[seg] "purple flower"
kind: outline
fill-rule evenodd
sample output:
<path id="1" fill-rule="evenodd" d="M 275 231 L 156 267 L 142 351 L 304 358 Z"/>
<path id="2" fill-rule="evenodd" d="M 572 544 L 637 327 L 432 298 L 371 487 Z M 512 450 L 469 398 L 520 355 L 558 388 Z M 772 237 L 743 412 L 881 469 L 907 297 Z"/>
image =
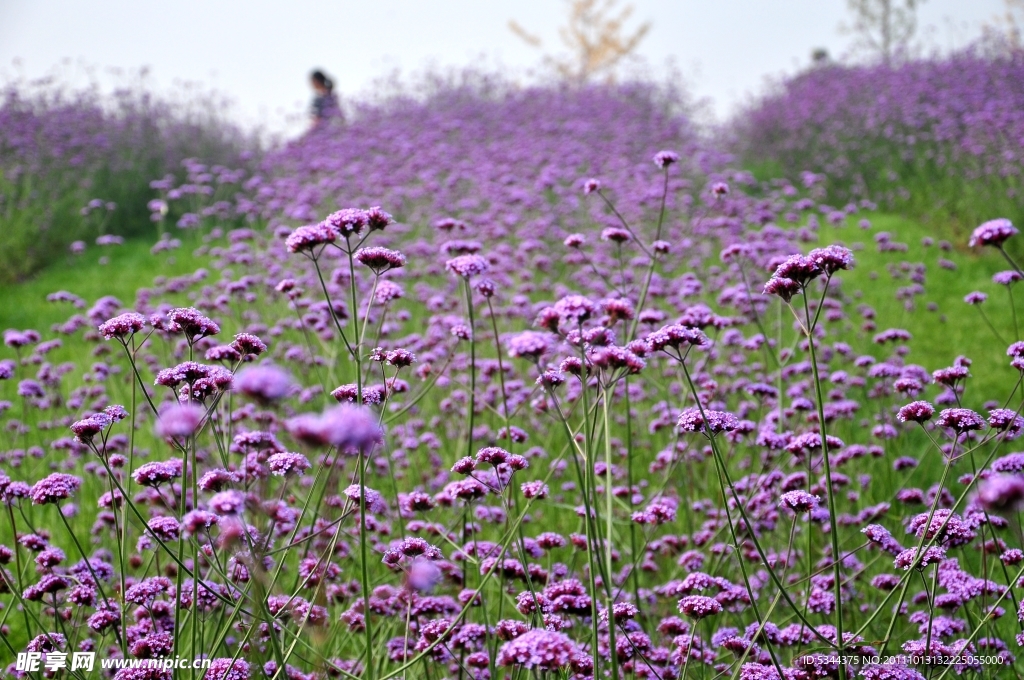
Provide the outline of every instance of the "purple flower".
<path id="1" fill-rule="evenodd" d="M 201 407 L 190 404 L 175 404 L 161 410 L 159 418 L 156 423 L 156 432 L 161 438 L 169 439 L 190 437 L 198 431 L 204 420 L 206 411 Z"/>
<path id="2" fill-rule="evenodd" d="M 707 348 L 711 343 L 707 336 L 698 329 L 676 324 L 664 326 L 660 329 L 649 334 L 646 339 L 651 351 L 662 351 L 669 347 L 677 349 L 691 346 L 701 348 Z"/>
<path id="3" fill-rule="evenodd" d="M 171 310 L 167 316 L 169 323 L 167 330 L 173 333 L 183 333 L 191 343 L 201 338 L 218 334 L 220 330 L 219 325 L 193 308 L 177 308 Z"/>
<path id="4" fill-rule="evenodd" d="M 808 512 L 819 506 L 820 497 L 813 495 L 801 490 L 795 490 L 783 493 L 780 497 L 780 505 L 785 507 L 796 513 Z"/>
<path id="5" fill-rule="evenodd" d="M 271 455 L 267 460 L 267 465 L 273 475 L 282 476 L 299 473 L 309 468 L 310 464 L 307 458 L 303 455 L 298 453 L 283 452 Z"/>
<path id="6" fill-rule="evenodd" d="M 1000 271 L 993 275 L 992 280 L 995 284 L 1000 285 L 1010 286 L 1024 278 L 1021 274 L 1014 270 Z"/>
<path id="7" fill-rule="evenodd" d="M 109 426 L 113 422 L 113 418 L 105 413 L 98 413 L 90 416 L 82 420 L 73 423 L 70 428 L 79 442 L 86 443 L 91 442 L 93 438 Z"/>
<path id="8" fill-rule="evenodd" d="M 698 432 L 711 436 L 724 432 L 735 430 L 740 425 L 738 420 L 732 413 L 704 409 L 702 416 L 700 408 L 690 407 L 682 411 L 677 421 L 678 431 L 691 433 Z"/>
<path id="9" fill-rule="evenodd" d="M 894 560 L 894 566 L 898 569 L 908 570 L 913 567 L 922 570 L 928 565 L 942 562 L 945 558 L 946 551 L 945 547 L 933 546 L 926 549 L 922 555 L 918 558 L 918 550 L 916 547 L 907 549 L 899 553 Z"/>
<path id="10" fill-rule="evenodd" d="M 481 256 L 473 254 L 467 254 L 458 256 L 447 261 L 445 265 L 446 270 L 466 279 L 484 274 L 488 271 L 489 267 L 487 260 Z"/>
<path id="11" fill-rule="evenodd" d="M 147 320 L 143 315 L 133 312 L 128 312 L 117 316 L 101 324 L 98 328 L 99 332 L 105 339 L 109 340 L 115 338 L 124 339 L 143 329 L 147 324 Z"/>
<path id="12" fill-rule="evenodd" d="M 967 244 L 971 247 L 989 245 L 997 247 L 1001 247 L 1007 240 L 1018 233 L 1018 231 L 1007 218 L 998 218 L 986 222 L 977 227 L 973 232 Z"/>
<path id="13" fill-rule="evenodd" d="M 383 230 L 389 225 L 394 224 L 394 220 L 391 214 L 383 210 L 378 206 L 374 206 L 365 211 L 365 218 L 368 228 L 372 231 Z"/>
<path id="14" fill-rule="evenodd" d="M 148 525 L 151 533 L 161 540 L 167 542 L 177 540 L 180 534 L 181 527 L 176 519 L 172 517 L 156 517 L 149 520 Z"/>
<path id="15" fill-rule="evenodd" d="M 354 235 L 359 235 L 363 230 L 369 226 L 370 215 L 367 211 L 353 208 L 347 208 L 332 213 L 324 220 L 323 224 L 342 237 L 347 238 Z M 380 212 L 374 214 L 380 215 Z"/>
<path id="16" fill-rule="evenodd" d="M 263 364 L 263 365 L 247 367 L 238 372 L 234 380 L 234 389 L 263 404 L 268 404 L 287 397 L 295 387 L 294 381 L 288 372 L 272 364 Z"/>
<path id="17" fill-rule="evenodd" d="M 172 459 L 167 461 L 157 461 L 146 463 L 137 468 L 133 474 L 133 478 L 138 485 L 155 487 L 181 477 L 182 473 L 182 463 L 181 459 Z"/>
<path id="18" fill-rule="evenodd" d="M 359 451 L 366 453 L 376 445 L 383 442 L 383 433 L 376 418 L 368 408 L 345 404 L 326 410 L 322 415 L 306 414 L 294 417 L 287 422 L 287 428 L 293 436 L 305 442 L 316 445 L 329 445 L 337 447 L 342 451 L 352 453 Z"/>
<path id="19" fill-rule="evenodd" d="M 816 262 L 807 256 L 799 255 L 792 255 L 777 267 L 771 279 L 788 279 L 799 284 L 805 284 L 821 275 L 823 272 Z"/>
<path id="20" fill-rule="evenodd" d="M 210 500 L 208 504 L 210 510 L 222 516 L 231 516 L 239 514 L 244 510 L 245 502 L 245 496 L 241 492 L 234 490 L 227 490 L 215 494 Z"/>
<path id="21" fill-rule="evenodd" d="M 379 275 L 389 270 L 403 267 L 406 263 L 406 257 L 400 252 L 381 247 L 369 247 L 358 250 L 355 255 L 355 260 L 359 262 Z"/>
<path id="22" fill-rule="evenodd" d="M 248 333 L 242 333 L 235 335 L 234 341 L 229 346 L 247 359 L 253 357 L 258 356 L 267 351 L 267 346 L 258 336 Z"/>
<path id="23" fill-rule="evenodd" d="M 364 486 L 362 489 L 364 493 L 361 493 L 360 485 L 352 484 L 344 490 L 343 494 L 357 505 L 362 497 L 368 513 L 379 514 L 385 512 L 387 508 L 382 496 L 378 491 Z M 406 539 L 410 541 L 422 541 L 422 539 Z"/>
<path id="24" fill-rule="evenodd" d="M 53 473 L 33 485 L 29 495 L 33 504 L 38 505 L 56 503 L 69 498 L 80 488 L 82 480 L 75 476 L 63 473 Z"/>
<path id="25" fill-rule="evenodd" d="M 836 245 L 830 245 L 824 248 L 815 249 L 809 252 L 807 258 L 812 262 L 827 275 L 831 275 L 840 270 L 847 270 L 852 268 L 854 264 L 854 258 L 852 252 L 848 249 L 844 247 Z"/>
<path id="26" fill-rule="evenodd" d="M 690 595 L 681 599 L 678 604 L 679 611 L 686 616 L 692 619 L 698 620 L 723 612 L 723 607 L 715 598 L 698 595 Z"/>
<path id="27" fill-rule="evenodd" d="M 673 151 L 663 150 L 654 155 L 653 161 L 656 166 L 663 169 L 679 161 L 679 155 Z"/>
<path id="28" fill-rule="evenodd" d="M 929 402 L 923 401 L 914 401 L 900 408 L 898 412 L 897 417 L 900 422 L 913 422 L 922 423 L 926 422 L 932 418 L 935 412 L 934 408 Z"/>
<path id="29" fill-rule="evenodd" d="M 788 302 L 801 291 L 801 284 L 795 280 L 789 278 L 777 276 L 772 276 L 765 285 L 762 292 L 767 295 L 775 295 L 781 298 L 783 301 Z"/>
<path id="30" fill-rule="evenodd" d="M 538 629 L 532 629 L 503 644 L 497 654 L 496 663 L 500 666 L 521 666 L 527 669 L 538 669 L 544 671 L 556 671 L 569 665 L 579 653 L 577 646 L 570 638 L 563 633 Z"/>
<path id="31" fill-rule="evenodd" d="M 986 423 L 984 419 L 978 414 L 970 409 L 962 408 L 952 408 L 941 411 L 936 422 L 939 426 L 952 429 L 960 433 L 981 429 L 985 427 Z"/>
<path id="32" fill-rule="evenodd" d="M 1004 475 L 995 476 L 982 480 L 979 486 L 976 498 L 977 503 L 986 510 L 992 512 L 1012 512 L 1018 510 L 1024 502 L 1024 477 L 1017 475 Z"/>
<path id="33" fill-rule="evenodd" d="M 337 237 L 337 232 L 324 223 L 313 225 L 297 227 L 285 240 L 287 250 L 292 253 L 311 253 L 317 248 L 334 242 Z"/>
<path id="34" fill-rule="evenodd" d="M 216 658 L 211 661 L 209 668 L 205 671 L 204 680 L 250 680 L 250 664 L 246 661 L 241 659 L 227 658 Z"/>

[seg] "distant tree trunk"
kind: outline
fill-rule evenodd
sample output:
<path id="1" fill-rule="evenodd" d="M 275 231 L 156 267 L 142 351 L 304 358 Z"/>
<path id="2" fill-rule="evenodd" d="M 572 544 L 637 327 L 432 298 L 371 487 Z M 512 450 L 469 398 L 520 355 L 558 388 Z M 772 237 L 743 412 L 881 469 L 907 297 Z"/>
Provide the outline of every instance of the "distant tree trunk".
<path id="1" fill-rule="evenodd" d="M 578 83 L 583 83 L 602 75 L 609 80 L 614 79 L 614 70 L 625 58 L 632 54 L 650 29 L 650 23 L 644 23 L 629 35 L 623 33 L 625 23 L 634 10 L 631 4 L 616 13 L 617 0 L 566 0 L 569 14 L 567 24 L 558 30 L 562 41 L 571 54 L 561 57 L 549 55 L 544 58 L 566 80 Z M 531 46 L 541 48 L 543 43 L 540 38 L 530 33 L 512 19 L 508 25 L 513 32 Z"/>
<path id="2" fill-rule="evenodd" d="M 925 0 L 847 0 L 848 7 L 853 16 L 852 25 L 841 24 L 841 31 L 855 35 L 854 48 L 873 55 L 887 65 L 891 64 L 896 52 L 907 47 L 916 31 L 917 25 L 916 12 L 918 5 Z"/>

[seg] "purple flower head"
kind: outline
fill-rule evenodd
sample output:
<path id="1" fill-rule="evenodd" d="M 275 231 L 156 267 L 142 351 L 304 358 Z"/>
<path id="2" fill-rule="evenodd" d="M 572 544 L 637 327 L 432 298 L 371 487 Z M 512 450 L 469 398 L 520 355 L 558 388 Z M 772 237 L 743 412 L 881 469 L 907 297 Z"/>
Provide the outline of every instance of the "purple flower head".
<path id="1" fill-rule="evenodd" d="M 660 329 L 649 334 L 646 339 L 651 351 L 662 351 L 668 348 L 683 349 L 691 347 L 705 348 L 711 345 L 709 338 L 701 331 L 697 329 L 677 324 L 664 326 Z"/>
<path id="2" fill-rule="evenodd" d="M 375 415 L 368 408 L 346 404 L 341 404 L 324 412 L 320 420 L 323 441 L 345 452 L 360 452 L 367 453 L 375 446 L 383 442 L 383 432 Z"/>
<path id="3" fill-rule="evenodd" d="M 1017 475 L 1007 475 L 1003 474 L 986 478 L 979 485 L 976 498 L 977 503 L 988 512 L 1012 512 L 1019 510 L 1024 501 L 1024 477 Z"/>
<path id="4" fill-rule="evenodd" d="M 172 459 L 168 461 L 156 461 L 143 464 L 133 472 L 133 478 L 137 484 L 144 486 L 155 487 L 181 477 L 183 465 L 181 459 Z"/>
<path id="5" fill-rule="evenodd" d="M 260 338 L 255 335 L 247 333 L 241 333 L 236 335 L 234 340 L 230 346 L 233 349 L 240 355 L 247 360 L 260 355 L 267 351 L 267 346 Z"/>
<path id="6" fill-rule="evenodd" d="M 520 666 L 526 669 L 537 669 L 543 671 L 556 671 L 567 667 L 579 653 L 577 646 L 568 636 L 560 632 L 537 629 L 532 629 L 504 643 L 498 651 L 496 662 L 499 666 Z"/>
<path id="7" fill-rule="evenodd" d="M 952 429 L 960 433 L 977 430 L 984 428 L 986 424 L 985 420 L 978 414 L 972 410 L 964 408 L 952 408 L 941 411 L 936 422 L 939 426 Z"/>
<path id="8" fill-rule="evenodd" d="M 264 364 L 257 366 L 250 366 L 243 369 L 234 377 L 234 389 L 240 392 L 262 404 L 269 404 L 280 400 L 288 396 L 295 389 L 295 384 L 290 373 L 272 364 Z"/>
<path id="9" fill-rule="evenodd" d="M 739 425 L 739 421 L 733 414 L 725 412 L 705 409 L 702 416 L 700 408 L 690 407 L 682 411 L 677 421 L 677 428 L 679 432 L 693 433 L 697 432 L 712 436 L 722 432 L 728 432 L 736 429 Z"/>
<path id="10" fill-rule="evenodd" d="M 574 329 L 597 313 L 599 309 L 597 305 L 587 297 L 576 294 L 570 294 L 560 299 L 550 308 L 552 317 L 556 327 L 552 328 L 550 324 L 544 323 L 538 324 L 551 330 L 557 330 L 557 323 L 561 323 L 570 328 Z"/>
<path id="11" fill-rule="evenodd" d="M 369 215 L 367 211 L 359 209 L 347 208 L 332 213 L 324 220 L 323 224 L 340 236 L 347 238 L 354 235 L 359 235 L 363 230 L 369 226 Z"/>
<path id="12" fill-rule="evenodd" d="M 852 252 L 848 249 L 844 247 L 836 245 L 830 245 L 824 248 L 814 249 L 807 255 L 807 259 L 827 275 L 831 275 L 840 270 L 847 270 L 852 268 L 854 264 L 854 258 Z M 790 276 L 787 278 L 794 278 Z"/>
<path id="13" fill-rule="evenodd" d="M 724 182 L 718 181 L 720 182 L 714 182 L 711 187 L 711 193 L 715 198 L 723 197 L 729 194 L 730 189 L 728 184 Z"/>
<path id="14" fill-rule="evenodd" d="M 388 226 L 394 224 L 395 222 L 391 214 L 383 210 L 378 206 L 374 206 L 365 211 L 365 216 L 367 227 L 372 231 L 384 230 Z"/>
<path id="15" fill-rule="evenodd" d="M 209 667 L 203 676 L 204 680 L 250 680 L 250 664 L 246 661 L 241 659 L 227 658 L 216 658 L 211 661 Z"/>
<path id="16" fill-rule="evenodd" d="M 977 227 L 973 232 L 967 244 L 971 247 L 989 245 L 997 247 L 1001 247 L 1007 240 L 1018 233 L 1018 231 L 1007 218 L 998 218 L 986 222 Z"/>
<path id="17" fill-rule="evenodd" d="M 400 348 L 387 352 L 384 358 L 385 362 L 389 365 L 396 368 L 404 368 L 412 365 L 416 359 L 415 354 L 405 349 Z"/>
<path id="18" fill-rule="evenodd" d="M 628 230 L 617 227 L 608 227 L 603 230 L 600 237 L 602 241 L 607 241 L 619 244 L 627 242 L 631 240 L 632 236 Z"/>
<path id="19" fill-rule="evenodd" d="M 415 558 L 408 567 L 406 582 L 409 588 L 419 593 L 424 594 L 430 593 L 441 581 L 443 574 L 436 564 L 429 559 Z"/>
<path id="20" fill-rule="evenodd" d="M 679 161 L 679 155 L 673 151 L 663 150 L 655 154 L 653 161 L 656 166 L 663 169 Z"/>
<path id="21" fill-rule="evenodd" d="M 797 254 L 789 257 L 777 267 L 771 278 L 788 279 L 796 282 L 799 284 L 805 284 L 821 275 L 823 272 L 816 262 L 809 257 Z"/>
<path id="22" fill-rule="evenodd" d="M 335 242 L 338 233 L 324 223 L 313 225 L 297 227 L 285 240 L 287 250 L 292 253 L 313 253 L 317 248 Z"/>
<path id="23" fill-rule="evenodd" d="M 211 497 L 208 506 L 211 511 L 221 516 L 233 516 L 239 514 L 244 510 L 245 504 L 245 495 L 236 490 L 227 490 L 218 493 Z"/>
<path id="24" fill-rule="evenodd" d="M 365 486 L 361 488 L 356 484 L 352 484 L 344 490 L 343 494 L 357 505 L 362 497 L 368 513 L 379 514 L 384 512 L 388 509 L 382 495 L 377 491 Z M 416 538 L 407 539 L 407 541 L 419 542 L 423 540 Z"/>
<path id="25" fill-rule="evenodd" d="M 202 407 L 191 404 L 175 404 L 161 410 L 155 428 L 158 435 L 164 439 L 186 438 L 191 436 L 198 431 L 204 420 L 206 411 Z"/>
<path id="26" fill-rule="evenodd" d="M 714 598 L 700 595 L 690 595 L 681 599 L 678 604 L 679 611 L 686 616 L 692 619 L 697 620 L 723 612 L 723 606 Z"/>
<path id="27" fill-rule="evenodd" d="M 118 422 L 128 417 L 130 413 L 122 406 L 117 404 L 104 407 L 103 414 L 108 417 L 114 422 Z"/>
<path id="28" fill-rule="evenodd" d="M 896 569 L 908 570 L 912 567 L 922 571 L 927 565 L 941 563 L 945 558 L 946 552 L 946 548 L 938 546 L 933 546 L 926 549 L 922 555 L 918 558 L 918 550 L 916 547 L 907 549 L 899 553 L 894 560 L 894 565 Z"/>
<path id="29" fill-rule="evenodd" d="M 219 325 L 193 308 L 177 308 L 171 310 L 167 316 L 169 323 L 167 330 L 173 333 L 183 333 L 191 343 L 201 338 L 218 334 L 220 330 Z"/>
<path id="30" fill-rule="evenodd" d="M 489 270 L 489 265 L 486 259 L 480 255 L 472 254 L 460 255 L 447 261 L 445 265 L 446 270 L 466 279 L 484 274 Z"/>
<path id="31" fill-rule="evenodd" d="M 985 302 L 988 297 L 986 293 L 978 291 L 975 291 L 968 294 L 964 297 L 964 302 L 970 305 L 979 305 Z"/>
<path id="32" fill-rule="evenodd" d="M 767 295 L 775 295 L 781 298 L 783 301 L 788 302 L 801 291 L 801 284 L 794 280 L 789 278 L 776 276 L 772 276 L 764 286 L 763 293 Z"/>
<path id="33" fill-rule="evenodd" d="M 381 274 L 389 270 L 403 267 L 406 263 L 406 257 L 400 252 L 381 247 L 369 247 L 358 250 L 355 255 L 355 260 L 359 262 L 377 274 Z"/>
<path id="34" fill-rule="evenodd" d="M 600 190 L 601 186 L 600 181 L 594 178 L 591 178 L 584 181 L 583 186 L 583 191 L 585 195 L 588 195 L 595 192 Z"/>
<path id="35" fill-rule="evenodd" d="M 545 333 L 533 331 L 524 331 L 509 338 L 506 342 L 508 353 L 511 357 L 521 358 L 538 359 L 549 350 L 549 335 Z"/>
<path id="36" fill-rule="evenodd" d="M 580 247 L 585 243 L 585 239 L 584 235 L 577 233 L 568 235 L 562 243 L 568 248 L 576 249 Z"/>
<path id="37" fill-rule="evenodd" d="M 780 505 L 781 505 L 796 513 L 808 512 L 819 506 L 820 498 L 801 490 L 795 490 L 783 493 L 780 497 Z"/>
<path id="38" fill-rule="evenodd" d="M 162 541 L 167 542 L 177 540 L 180 535 L 181 528 L 177 520 L 172 517 L 155 517 L 149 520 L 148 525 L 150 532 Z"/>
<path id="39" fill-rule="evenodd" d="M 934 408 L 929 402 L 923 401 L 914 401 L 900 408 L 897 417 L 900 422 L 913 422 L 922 423 L 926 422 L 932 418 L 935 412 Z"/>
<path id="40" fill-rule="evenodd" d="M 91 442 L 93 438 L 109 426 L 113 422 L 113 418 L 105 413 L 98 413 L 76 422 L 72 424 L 70 428 L 79 442 L 86 443 Z"/>
<path id="41" fill-rule="evenodd" d="M 1019 435 L 1024 428 L 1024 419 L 1011 409 L 996 408 L 989 411 L 988 423 L 993 429 L 1007 432 L 1007 438 L 1012 439 Z"/>
<path id="42" fill-rule="evenodd" d="M 112 318 L 99 325 L 98 329 L 103 338 L 109 340 L 115 338 L 124 339 L 143 329 L 147 324 L 147 320 L 143 315 L 133 312 L 127 312 Z"/>
<path id="43" fill-rule="evenodd" d="M 998 285 L 1010 286 L 1024 278 L 1021 274 L 1014 270 L 1006 270 L 1004 271 L 998 272 L 992 276 L 992 282 Z"/>
<path id="44" fill-rule="evenodd" d="M 39 505 L 55 503 L 69 498 L 80 488 L 82 480 L 75 476 L 63 473 L 53 473 L 44 478 L 31 487 L 29 495 L 34 505 Z"/>
<path id="45" fill-rule="evenodd" d="M 267 465 L 273 475 L 282 476 L 301 473 L 310 467 L 310 462 L 305 456 L 299 453 L 285 452 L 272 454 L 267 460 Z"/>

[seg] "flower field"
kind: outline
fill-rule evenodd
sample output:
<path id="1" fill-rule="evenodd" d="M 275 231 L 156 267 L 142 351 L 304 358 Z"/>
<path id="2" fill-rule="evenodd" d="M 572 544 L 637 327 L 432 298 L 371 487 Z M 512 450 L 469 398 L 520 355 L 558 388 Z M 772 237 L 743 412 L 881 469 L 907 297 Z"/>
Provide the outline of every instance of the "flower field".
<path id="1" fill-rule="evenodd" d="M 837 189 L 810 156 L 791 179 L 760 180 L 692 124 L 680 94 L 650 85 L 513 88 L 487 80 L 361 107 L 347 126 L 328 127 L 235 165 L 193 157 L 152 183 L 145 237 L 91 236 L 38 278 L 8 289 L 0 370 L 0 657 L 9 677 L 91 677 L 89 672 L 45 665 L 77 651 L 117 659 L 208 658 L 209 669 L 124 668 L 108 673 L 119 680 L 303 678 L 678 678 L 770 680 L 1018 677 L 1024 588 L 1024 456 L 1014 444 L 1024 429 L 1024 351 L 1014 305 L 1017 230 L 997 213 L 955 242 L 878 208 L 869 190 L 835 201 Z M 38 668 L 17 667 L 25 653 L 39 653 Z"/>

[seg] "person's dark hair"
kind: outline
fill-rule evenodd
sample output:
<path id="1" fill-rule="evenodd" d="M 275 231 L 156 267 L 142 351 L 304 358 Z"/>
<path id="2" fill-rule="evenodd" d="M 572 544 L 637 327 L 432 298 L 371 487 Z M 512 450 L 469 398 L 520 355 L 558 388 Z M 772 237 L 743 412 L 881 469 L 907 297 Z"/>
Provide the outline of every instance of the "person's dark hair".
<path id="1" fill-rule="evenodd" d="M 318 85 L 323 87 L 329 91 L 333 90 L 333 83 L 321 70 L 314 70 L 311 75 L 311 79 Z"/>

